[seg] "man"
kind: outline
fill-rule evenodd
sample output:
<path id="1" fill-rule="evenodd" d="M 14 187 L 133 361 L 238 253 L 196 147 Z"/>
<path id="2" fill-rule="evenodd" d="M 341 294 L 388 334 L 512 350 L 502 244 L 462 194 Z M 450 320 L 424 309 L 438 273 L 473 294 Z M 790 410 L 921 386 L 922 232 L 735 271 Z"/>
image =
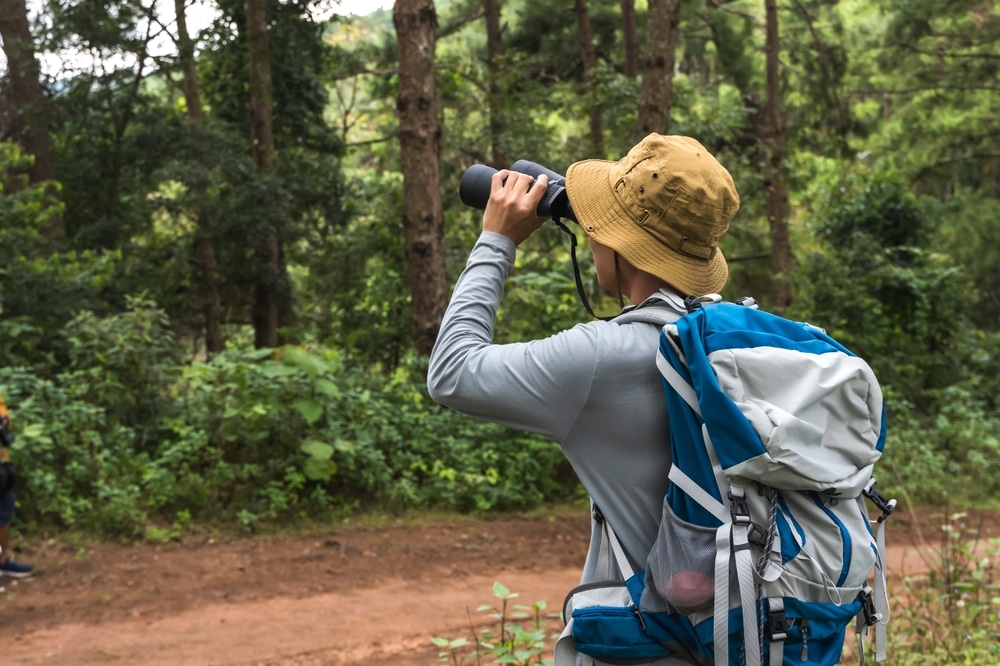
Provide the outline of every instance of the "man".
<path id="1" fill-rule="evenodd" d="M 23 578 L 30 576 L 33 570 L 31 566 L 15 562 L 9 555 L 9 538 L 15 506 L 15 496 L 13 490 L 0 488 L 0 592 L 3 592 L 2 577 Z M 8 410 L 2 396 L 0 396 L 0 462 L 9 462 L 7 447 L 12 439 L 9 432 L 10 418 Z"/>
<path id="2" fill-rule="evenodd" d="M 558 442 L 590 496 L 613 527 L 635 570 L 642 570 L 657 534 L 669 472 L 668 416 L 655 360 L 660 326 L 639 322 L 591 321 L 542 340 L 504 345 L 492 345 L 496 312 L 517 246 L 546 221 L 534 213 L 548 183 L 543 175 L 532 188 L 530 176 L 502 170 L 493 176 L 490 198 L 483 215 L 483 231 L 456 286 L 430 360 L 428 386 L 434 400 L 470 415 L 511 427 L 540 433 Z M 698 142 L 687 137 L 650 134 L 619 161 L 587 160 L 573 164 L 566 174 L 567 193 L 577 221 L 588 236 L 601 287 L 634 305 L 625 310 L 654 305 L 674 320 L 686 312 L 684 298 L 722 291 L 729 269 L 718 246 L 740 204 L 730 173 Z M 581 583 L 620 579 L 613 557 L 601 556 L 601 529 L 593 529 Z"/>

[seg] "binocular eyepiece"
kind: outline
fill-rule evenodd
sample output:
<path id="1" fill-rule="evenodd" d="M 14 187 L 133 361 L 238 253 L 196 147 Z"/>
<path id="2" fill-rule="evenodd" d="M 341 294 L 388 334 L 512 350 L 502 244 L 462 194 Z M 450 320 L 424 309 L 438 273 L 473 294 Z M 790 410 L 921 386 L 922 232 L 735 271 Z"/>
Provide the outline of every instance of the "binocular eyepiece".
<path id="1" fill-rule="evenodd" d="M 529 175 L 535 180 L 544 173 L 549 179 L 546 191 L 539 204 L 536 212 L 541 217 L 551 217 L 555 219 L 567 219 L 577 222 L 570 204 L 565 185 L 565 177 L 539 164 L 526 160 L 519 160 L 512 165 L 509 170 Z M 492 176 L 498 171 L 486 165 L 476 164 L 468 168 L 462 176 L 459 187 L 460 200 L 467 206 L 481 210 L 485 209 L 490 196 Z"/>

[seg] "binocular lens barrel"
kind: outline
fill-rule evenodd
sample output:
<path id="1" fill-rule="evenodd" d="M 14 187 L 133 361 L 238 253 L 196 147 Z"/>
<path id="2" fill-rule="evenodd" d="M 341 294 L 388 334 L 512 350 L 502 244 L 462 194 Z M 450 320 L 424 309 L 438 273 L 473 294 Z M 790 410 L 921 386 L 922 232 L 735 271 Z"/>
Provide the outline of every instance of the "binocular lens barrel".
<path id="1" fill-rule="evenodd" d="M 476 164 L 469 167 L 463 175 L 459 187 L 460 200 L 467 206 L 480 210 L 484 210 L 489 199 L 492 176 L 498 171 L 486 165 Z"/>
<path id="2" fill-rule="evenodd" d="M 527 174 L 537 180 L 540 175 L 545 174 L 549 180 L 546 192 L 538 206 L 537 213 L 540 217 L 564 218 L 576 221 L 566 192 L 564 176 L 541 165 L 527 160 L 519 160 L 510 167 L 511 171 Z M 489 200 L 493 176 L 498 170 L 486 165 L 478 164 L 469 167 L 463 175 L 459 185 L 460 200 L 469 207 L 484 210 Z"/>

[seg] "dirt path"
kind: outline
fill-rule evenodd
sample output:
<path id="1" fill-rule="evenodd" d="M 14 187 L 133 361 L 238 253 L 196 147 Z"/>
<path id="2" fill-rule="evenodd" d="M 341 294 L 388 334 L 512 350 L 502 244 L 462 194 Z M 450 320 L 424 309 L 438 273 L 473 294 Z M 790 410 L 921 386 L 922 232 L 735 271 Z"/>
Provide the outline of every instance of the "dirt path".
<path id="1" fill-rule="evenodd" d="M 518 603 L 546 600 L 550 611 L 557 611 L 567 590 L 575 584 L 584 558 L 588 527 L 585 511 L 571 511 L 541 518 L 462 519 L 416 526 L 395 524 L 373 529 L 349 529 L 336 534 L 273 538 L 201 540 L 157 546 L 75 545 L 53 541 L 21 544 L 24 559 L 38 565 L 41 575 L 15 584 L 7 582 L 8 593 L 0 596 L 0 624 L 6 641 L 0 648 L 0 665 L 47 664 L 72 665 L 119 664 L 207 666 L 294 665 L 425 665 L 439 663 L 429 636 L 468 637 L 470 621 L 480 628 L 490 621 L 476 610 L 481 604 L 495 604 L 491 588 L 495 579 L 519 594 Z M 927 567 L 909 538 L 917 532 L 904 516 L 893 516 L 889 559 L 891 572 L 914 574 Z M 939 518 L 920 521 L 927 539 L 937 539 Z M 1000 520 L 988 514 L 983 533 L 1000 535 Z"/>

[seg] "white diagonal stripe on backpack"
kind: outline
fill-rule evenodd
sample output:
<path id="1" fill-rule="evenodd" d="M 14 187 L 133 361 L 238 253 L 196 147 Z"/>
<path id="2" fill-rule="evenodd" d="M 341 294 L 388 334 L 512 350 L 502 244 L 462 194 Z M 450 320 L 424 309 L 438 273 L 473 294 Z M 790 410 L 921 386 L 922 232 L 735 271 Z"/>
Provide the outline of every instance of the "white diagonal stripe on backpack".
<path id="1" fill-rule="evenodd" d="M 676 465 L 672 465 L 667 478 L 674 484 L 723 523 L 731 522 L 731 516 L 729 511 L 722 502 L 718 500 L 705 490 L 686 474 Z"/>
<path id="2" fill-rule="evenodd" d="M 671 386 L 698 416 L 701 417 L 701 412 L 694 389 L 690 386 L 670 363 L 662 353 L 663 352 L 657 352 L 656 364 L 661 374 Z"/>

